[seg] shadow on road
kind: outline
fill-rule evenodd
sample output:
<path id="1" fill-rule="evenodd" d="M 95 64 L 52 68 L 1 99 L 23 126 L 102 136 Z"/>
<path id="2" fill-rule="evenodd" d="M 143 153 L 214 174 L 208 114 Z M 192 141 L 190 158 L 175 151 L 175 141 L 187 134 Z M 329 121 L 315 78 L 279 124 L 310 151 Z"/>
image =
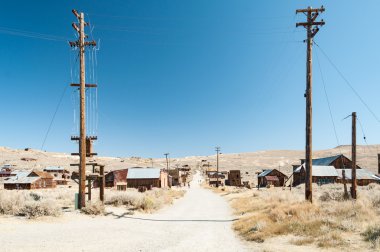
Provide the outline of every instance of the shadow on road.
<path id="1" fill-rule="evenodd" d="M 123 218 L 137 220 L 145 221 L 160 222 L 217 222 L 215 223 L 219 222 L 223 223 L 228 222 L 233 222 L 239 219 L 236 218 L 234 219 L 221 220 L 217 220 L 201 219 L 196 220 L 188 219 L 155 219 L 138 217 L 134 217 L 130 216 L 130 213 L 126 212 L 122 214 L 119 215 L 112 212 L 109 212 L 105 215 L 108 216 L 110 215 L 115 217 L 118 219 Z"/>

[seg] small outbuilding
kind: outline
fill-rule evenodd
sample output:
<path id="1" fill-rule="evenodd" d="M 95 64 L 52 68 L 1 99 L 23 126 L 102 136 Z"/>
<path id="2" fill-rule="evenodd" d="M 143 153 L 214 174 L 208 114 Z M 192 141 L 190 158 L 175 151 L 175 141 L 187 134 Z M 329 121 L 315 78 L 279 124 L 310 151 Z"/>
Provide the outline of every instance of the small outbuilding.
<path id="1" fill-rule="evenodd" d="M 342 154 L 340 155 L 338 155 L 321 158 L 315 159 L 312 160 L 312 165 L 321 166 L 332 166 L 338 169 L 352 168 L 352 161 L 344 155 Z M 301 159 L 301 164 L 303 164 L 305 163 L 305 159 Z M 357 169 L 362 169 L 358 166 L 357 164 Z"/>
<path id="2" fill-rule="evenodd" d="M 240 186 L 242 185 L 241 178 L 241 174 L 240 170 L 230 170 L 228 173 L 228 185 L 233 186 Z M 227 185 L 227 180 L 226 183 Z"/>
<path id="3" fill-rule="evenodd" d="M 108 187 L 117 187 L 119 184 L 122 188 L 122 185 L 126 185 L 127 181 L 128 169 L 119 169 L 121 170 L 116 170 L 108 172 L 105 176 L 105 186 Z"/>
<path id="4" fill-rule="evenodd" d="M 28 190 L 33 189 L 42 189 L 55 188 L 56 184 L 54 180 L 54 177 L 48 173 L 41 171 L 34 171 L 30 172 L 22 171 L 17 171 L 19 172 L 14 172 L 12 176 L 7 179 L 4 183 L 4 189 L 12 190 L 17 189 L 15 190 L 24 189 Z"/>
<path id="5" fill-rule="evenodd" d="M 284 174 L 276 169 L 267 169 L 269 170 L 264 170 L 259 174 L 258 175 L 258 186 L 261 187 L 271 186 L 280 187 L 284 186 L 285 182 L 286 181 L 288 177 Z"/>

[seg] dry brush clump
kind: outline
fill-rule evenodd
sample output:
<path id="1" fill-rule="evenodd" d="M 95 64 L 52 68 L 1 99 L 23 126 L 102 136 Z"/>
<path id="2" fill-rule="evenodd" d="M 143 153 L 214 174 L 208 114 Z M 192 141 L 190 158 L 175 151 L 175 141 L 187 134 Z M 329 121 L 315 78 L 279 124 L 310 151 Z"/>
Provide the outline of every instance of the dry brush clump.
<path id="1" fill-rule="evenodd" d="M 50 192 L 45 191 L 10 191 L 0 190 L 0 214 L 3 215 L 24 216 L 28 218 L 35 218 L 43 216 L 58 216 L 61 214 L 61 210 L 60 206 Z"/>
<path id="2" fill-rule="evenodd" d="M 135 189 L 129 189 L 126 191 L 109 191 L 106 196 L 105 204 L 110 205 L 119 206 L 123 205 L 128 207 L 131 210 L 139 210 L 147 212 L 151 212 L 159 209 L 163 206 L 168 204 L 172 204 L 173 200 L 182 197 L 186 191 L 181 190 L 169 189 L 165 189 L 155 188 L 142 193 L 139 192 Z"/>
<path id="3" fill-rule="evenodd" d="M 105 213 L 105 208 L 103 203 L 99 201 L 95 201 L 97 202 L 88 202 L 85 207 L 81 208 L 81 212 L 88 215 L 104 215 Z"/>
<path id="4" fill-rule="evenodd" d="M 239 220 L 234 223 L 234 229 L 247 240 L 251 241 L 262 242 L 271 237 L 286 235 L 292 235 L 298 237 L 298 239 L 292 239 L 291 244 L 299 245 L 314 244 L 321 248 L 338 247 L 343 247 L 348 244 L 343 238 L 345 233 L 362 233 L 366 240 L 374 244 L 379 244 L 380 237 L 380 219 L 377 217 L 380 213 L 380 185 L 372 185 L 365 187 L 360 187 L 358 193 L 358 199 L 355 201 L 345 199 L 343 192 L 343 185 L 328 185 L 320 186 L 314 185 L 314 204 L 304 201 L 304 187 L 293 188 L 293 190 L 278 188 L 265 189 L 258 191 L 250 192 L 249 196 L 239 197 L 232 197 L 232 204 L 236 214 L 242 216 Z M 379 222 L 374 228 L 368 227 L 369 223 L 373 223 L 377 221 Z"/>

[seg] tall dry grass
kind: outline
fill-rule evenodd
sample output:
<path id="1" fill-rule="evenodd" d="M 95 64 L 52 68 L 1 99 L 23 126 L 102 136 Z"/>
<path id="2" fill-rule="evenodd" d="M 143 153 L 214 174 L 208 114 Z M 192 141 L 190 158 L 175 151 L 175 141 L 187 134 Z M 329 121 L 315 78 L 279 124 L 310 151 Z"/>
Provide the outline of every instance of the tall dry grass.
<path id="1" fill-rule="evenodd" d="M 165 205 L 172 204 L 174 200 L 183 196 L 185 192 L 184 190 L 168 189 L 154 188 L 154 189 L 141 193 L 134 189 L 129 189 L 126 191 L 111 191 L 106 194 L 105 204 L 110 205 L 119 206 L 123 205 L 128 207 L 131 210 L 138 210 L 146 212 L 152 212 L 159 209 Z"/>
<path id="2" fill-rule="evenodd" d="M 234 223 L 234 229 L 248 241 L 263 242 L 267 239 L 272 237 L 284 235 L 291 235 L 299 237 L 291 242 L 296 245 L 314 244 L 321 248 L 338 247 L 344 247 L 348 244 L 344 238 L 347 233 L 354 234 L 358 234 L 362 233 L 366 240 L 374 244 L 379 244 L 380 236 L 380 189 L 380 185 L 372 185 L 364 187 L 359 187 L 358 194 L 358 199 L 355 201 L 344 199 L 343 190 L 343 185 L 337 184 L 334 185 L 314 186 L 314 204 L 304 201 L 304 186 L 293 188 L 291 192 L 289 189 L 276 188 L 257 190 L 243 191 L 234 195 L 226 189 L 222 193 L 231 199 L 231 204 L 237 215 L 242 217 Z"/>

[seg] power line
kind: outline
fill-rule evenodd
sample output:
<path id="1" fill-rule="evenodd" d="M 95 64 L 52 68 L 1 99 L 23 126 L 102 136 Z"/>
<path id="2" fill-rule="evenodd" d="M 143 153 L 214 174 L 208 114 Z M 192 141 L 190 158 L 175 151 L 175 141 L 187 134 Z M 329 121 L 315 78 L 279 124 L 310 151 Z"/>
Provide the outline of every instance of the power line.
<path id="1" fill-rule="evenodd" d="M 10 28 L 2 27 L 0 27 L 0 33 L 11 35 L 26 37 L 38 39 L 53 41 L 58 41 L 67 42 L 68 40 L 67 38 L 59 36 L 54 35 L 46 34 L 35 32 L 22 30 Z"/>
<path id="2" fill-rule="evenodd" d="M 362 103 L 372 115 L 377 121 L 378 122 L 380 122 L 380 120 L 373 111 L 359 94 L 348 80 L 338 68 L 332 61 L 320 46 L 315 42 L 314 43 L 319 49 L 326 58 L 341 77 L 354 93 L 359 99 Z"/>
<path id="3" fill-rule="evenodd" d="M 44 138 L 41 148 L 42 151 L 43 149 L 45 144 L 49 133 L 53 124 L 55 118 L 60 106 L 64 96 L 68 87 L 68 85 L 65 85 L 65 87 L 62 93 L 58 103 L 54 112 L 53 116 L 51 120 L 47 131 Z"/>

